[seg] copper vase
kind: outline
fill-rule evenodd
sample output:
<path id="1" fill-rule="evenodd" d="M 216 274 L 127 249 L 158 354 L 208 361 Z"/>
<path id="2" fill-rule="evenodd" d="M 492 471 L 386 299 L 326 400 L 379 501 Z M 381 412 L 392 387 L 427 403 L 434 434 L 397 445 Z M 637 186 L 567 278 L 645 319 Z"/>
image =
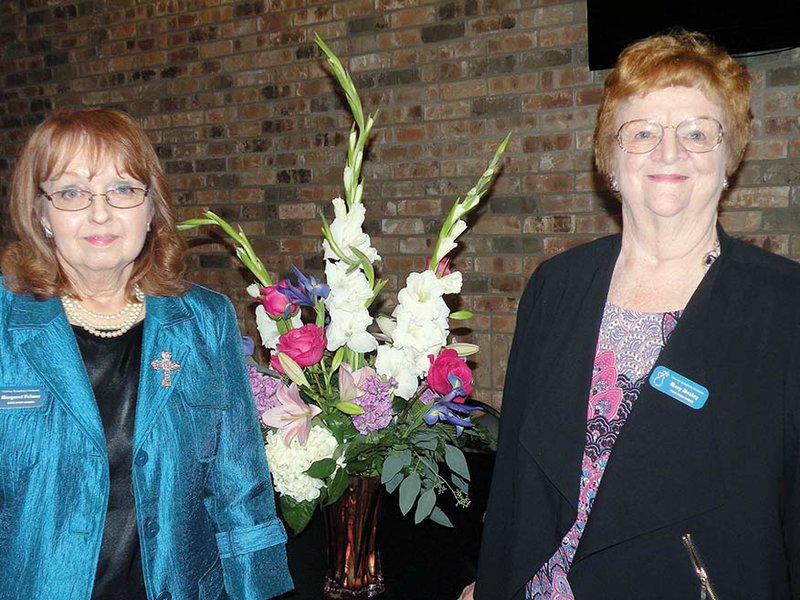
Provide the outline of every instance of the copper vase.
<path id="1" fill-rule="evenodd" d="M 379 477 L 350 476 L 347 489 L 338 501 L 322 508 L 326 535 L 327 555 L 327 565 L 323 590 L 324 597 L 332 599 L 362 599 L 379 597 L 385 590 L 379 554 L 376 542 L 382 487 Z"/>

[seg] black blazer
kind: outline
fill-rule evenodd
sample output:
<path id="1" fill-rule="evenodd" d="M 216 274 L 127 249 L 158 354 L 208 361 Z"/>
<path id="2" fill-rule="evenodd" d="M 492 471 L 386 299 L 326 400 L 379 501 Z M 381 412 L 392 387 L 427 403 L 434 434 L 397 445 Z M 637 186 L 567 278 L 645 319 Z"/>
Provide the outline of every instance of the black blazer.
<path id="1" fill-rule="evenodd" d="M 577 599 L 700 599 L 699 582 L 680 537 L 691 532 L 720 600 L 800 598 L 800 459 L 798 453 L 800 422 L 800 265 L 730 238 L 720 228 L 721 254 L 696 290 L 654 367 L 664 365 L 709 389 L 709 397 L 703 409 L 693 410 L 646 384 L 616 442 L 568 578 Z M 620 236 L 610 236 L 564 253 L 540 265 L 522 296 L 506 379 L 497 459 L 485 522 L 475 596 L 477 600 L 524 599 L 524 585 L 553 553 L 575 519 L 586 422 L 586 407 L 600 322 L 620 244 Z"/>

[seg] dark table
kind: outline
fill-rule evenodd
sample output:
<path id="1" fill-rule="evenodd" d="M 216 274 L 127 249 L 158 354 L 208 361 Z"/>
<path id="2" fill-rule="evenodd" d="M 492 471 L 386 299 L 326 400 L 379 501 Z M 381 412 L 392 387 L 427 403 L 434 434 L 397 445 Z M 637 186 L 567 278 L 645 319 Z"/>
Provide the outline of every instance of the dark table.
<path id="1" fill-rule="evenodd" d="M 396 492 L 382 497 L 382 513 L 378 528 L 379 544 L 386 590 L 379 600 L 456 600 L 464 587 L 475 579 L 481 532 L 494 458 L 492 453 L 466 453 L 472 477 L 470 488 L 471 505 L 467 508 L 457 508 L 446 493 L 440 496 L 439 504 L 454 524 L 454 528 L 446 528 L 427 520 L 416 526 L 413 521 L 413 510 L 405 517 L 399 511 Z M 290 569 L 295 583 L 295 591 L 280 597 L 283 600 L 320 600 L 326 561 L 322 514 L 318 511 L 301 535 L 294 536 L 290 531 L 287 548 Z"/>

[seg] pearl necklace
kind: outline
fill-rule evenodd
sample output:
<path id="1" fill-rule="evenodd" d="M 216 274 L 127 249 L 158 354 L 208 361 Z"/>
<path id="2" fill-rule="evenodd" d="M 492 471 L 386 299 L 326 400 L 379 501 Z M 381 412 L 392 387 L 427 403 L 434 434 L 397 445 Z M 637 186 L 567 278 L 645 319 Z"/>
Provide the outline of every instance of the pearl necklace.
<path id="1" fill-rule="evenodd" d="M 80 302 L 72 296 L 67 294 L 61 296 L 61 301 L 69 320 L 97 337 L 106 338 L 119 337 L 128 331 L 137 323 L 141 316 L 144 308 L 144 294 L 137 284 L 134 288 L 135 302 L 127 301 L 122 310 L 117 313 L 109 315 L 94 312 L 82 306 Z M 111 326 L 112 322 L 117 324 Z"/>

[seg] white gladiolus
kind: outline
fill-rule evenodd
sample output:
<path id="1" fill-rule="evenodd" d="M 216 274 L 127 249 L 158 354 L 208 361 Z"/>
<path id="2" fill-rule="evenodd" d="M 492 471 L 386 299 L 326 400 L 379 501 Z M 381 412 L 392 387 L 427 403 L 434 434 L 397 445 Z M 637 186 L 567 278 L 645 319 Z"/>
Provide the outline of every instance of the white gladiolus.
<path id="1" fill-rule="evenodd" d="M 261 286 L 256 283 L 252 283 L 246 287 L 247 294 L 254 298 L 259 298 Z"/>
<path id="2" fill-rule="evenodd" d="M 373 296 L 372 288 L 360 267 L 348 273 L 348 265 L 341 261 L 334 262 L 328 261 L 325 268 L 326 278 L 331 291 L 324 302 L 330 318 L 330 323 L 326 329 L 327 349 L 333 351 L 345 345 L 352 350 L 364 353 L 377 349 L 377 340 L 366 330 L 373 322 L 366 305 L 367 301 Z"/>
<path id="3" fill-rule="evenodd" d="M 437 254 L 437 258 L 440 260 L 457 247 L 455 241 L 467 228 L 467 223 L 463 220 L 460 219 L 454 223 L 448 235 L 442 238 Z"/>
<path id="4" fill-rule="evenodd" d="M 373 292 L 363 271 L 359 268 L 348 273 L 349 266 L 341 261 L 327 261 L 325 268 L 326 281 L 330 288 L 330 292 L 324 303 L 329 308 L 335 306 L 344 307 L 350 309 L 359 305 L 364 306 L 372 296 Z"/>
<path id="5" fill-rule="evenodd" d="M 360 260 L 350 249 L 351 246 L 357 249 L 365 255 L 371 263 L 380 260 L 377 250 L 372 247 L 369 235 L 363 232 L 362 227 L 367 211 L 362 203 L 353 204 L 348 212 L 345 201 L 341 198 L 335 198 L 333 202 L 335 218 L 330 225 L 331 235 L 335 243 L 347 258 L 355 260 Z M 323 240 L 324 259 L 335 259 L 339 258 L 330 246 L 327 240 Z"/>
<path id="6" fill-rule="evenodd" d="M 363 304 L 359 308 L 354 306 L 352 310 L 332 305 L 328 311 L 330 322 L 326 330 L 327 350 L 334 351 L 345 345 L 353 351 L 365 353 L 375 350 L 378 346 L 377 340 L 366 330 L 373 321 L 367 309 Z"/>
<path id="7" fill-rule="evenodd" d="M 323 480 L 311 477 L 304 472 L 315 462 L 327 458 L 332 458 L 338 446 L 336 438 L 324 427 L 313 425 L 305 445 L 300 445 L 296 436 L 287 447 L 283 440 L 283 433 L 279 430 L 270 430 L 266 436 L 266 453 L 275 489 L 282 495 L 287 495 L 298 502 L 315 500 L 320 496 L 320 490 L 326 485 Z"/>
<path id="8" fill-rule="evenodd" d="M 397 381 L 398 387 L 394 392 L 395 396 L 408 399 L 414 394 L 418 387 L 417 366 L 414 357 L 408 352 L 399 348 L 395 348 L 385 345 L 378 346 L 375 364 L 375 369 L 377 373 L 387 378 L 392 377 Z"/>

